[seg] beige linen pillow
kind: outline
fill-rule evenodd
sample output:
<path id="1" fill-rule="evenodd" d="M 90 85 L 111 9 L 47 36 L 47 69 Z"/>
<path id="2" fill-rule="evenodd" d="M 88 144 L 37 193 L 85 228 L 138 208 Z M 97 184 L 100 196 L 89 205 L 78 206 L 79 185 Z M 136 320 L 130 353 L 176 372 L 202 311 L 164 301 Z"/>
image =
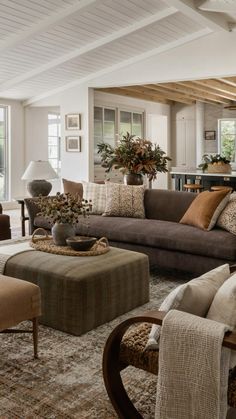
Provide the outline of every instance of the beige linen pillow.
<path id="1" fill-rule="evenodd" d="M 214 298 L 218 290 L 225 281 L 229 278 L 230 274 L 229 264 L 225 264 L 210 271 L 197 278 L 192 280 L 187 283 L 180 286 L 173 290 L 166 298 L 160 306 L 159 310 L 164 311 L 168 311 L 172 309 L 175 309 L 193 314 L 201 317 L 205 317 Z M 161 327 L 153 324 L 146 347 L 146 349 L 158 349 L 158 342 L 160 335 Z"/>
<path id="2" fill-rule="evenodd" d="M 100 184 L 89 182 L 82 181 L 83 191 L 83 198 L 88 201 L 91 201 L 92 205 L 92 209 L 91 213 L 93 214 L 97 214 L 97 215 L 101 214 L 105 211 L 106 203 L 106 185 L 104 184 Z"/>
<path id="3" fill-rule="evenodd" d="M 103 216 L 131 217 L 132 218 L 145 218 L 144 201 L 144 186 L 138 186 L 118 184 L 110 182 L 106 184 L 106 207 Z"/>
<path id="4" fill-rule="evenodd" d="M 236 193 L 231 193 L 229 201 L 217 220 L 217 226 L 218 226 L 230 232 L 231 233 L 236 235 Z"/>
<path id="5" fill-rule="evenodd" d="M 209 191 L 205 191 L 199 194 L 194 200 L 189 207 L 180 221 L 180 223 L 185 224 L 191 225 L 205 230 L 211 230 L 214 226 L 220 214 L 223 210 L 227 203 L 230 197 L 230 190 L 227 189 L 225 190 L 211 192 Z"/>
<path id="6" fill-rule="evenodd" d="M 63 184 L 64 193 L 71 193 L 69 194 L 74 195 L 78 194 L 82 200 L 83 196 L 83 187 L 82 183 L 71 181 L 63 178 L 62 180 Z"/>
<path id="7" fill-rule="evenodd" d="M 234 274 L 229 278 L 228 278 L 218 290 L 213 300 L 209 310 L 206 317 L 211 320 L 217 321 L 225 324 L 229 326 L 232 330 L 236 328 L 236 274 Z M 231 350 L 230 368 L 234 368 L 236 364 L 236 352 Z"/>

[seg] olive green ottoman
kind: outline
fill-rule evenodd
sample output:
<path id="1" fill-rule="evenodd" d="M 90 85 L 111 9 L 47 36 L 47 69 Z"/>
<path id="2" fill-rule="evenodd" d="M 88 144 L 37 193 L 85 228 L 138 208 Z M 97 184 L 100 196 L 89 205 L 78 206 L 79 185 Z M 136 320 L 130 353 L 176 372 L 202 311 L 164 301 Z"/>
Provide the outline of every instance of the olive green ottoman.
<path id="1" fill-rule="evenodd" d="M 56 329 L 75 335 L 80 335 L 128 311 L 149 301 L 149 268 L 148 257 L 143 254 L 116 248 L 112 248 L 109 252 L 100 256 L 78 257 L 56 255 L 34 250 L 20 253 L 12 257 L 7 261 L 4 274 L 37 284 L 41 288 L 42 304 L 42 312 L 41 323 Z"/>

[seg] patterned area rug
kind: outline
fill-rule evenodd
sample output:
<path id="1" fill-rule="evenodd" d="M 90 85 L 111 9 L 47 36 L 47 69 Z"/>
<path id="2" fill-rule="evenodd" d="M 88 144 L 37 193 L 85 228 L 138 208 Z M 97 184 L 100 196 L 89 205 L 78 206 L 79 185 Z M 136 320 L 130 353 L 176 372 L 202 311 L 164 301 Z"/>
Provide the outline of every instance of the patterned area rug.
<path id="1" fill-rule="evenodd" d="M 107 396 L 102 377 L 102 355 L 105 342 L 109 334 L 118 323 L 131 315 L 150 309 L 158 308 L 160 303 L 169 291 L 187 279 L 169 274 L 165 277 L 156 271 L 151 273 L 151 298 L 149 303 L 126 314 L 79 337 L 72 336 L 40 325 L 39 340 L 39 348 L 40 360 L 32 360 L 32 336 L 27 334 L 1 335 L 0 356 L 0 418 L 22 418 L 26 419 L 43 418 L 69 419 L 73 418 L 84 419 L 112 419 L 117 417 Z M 122 373 L 125 386 L 144 418 L 152 418 L 154 414 L 156 381 L 156 377 L 135 368 L 129 367 Z"/>

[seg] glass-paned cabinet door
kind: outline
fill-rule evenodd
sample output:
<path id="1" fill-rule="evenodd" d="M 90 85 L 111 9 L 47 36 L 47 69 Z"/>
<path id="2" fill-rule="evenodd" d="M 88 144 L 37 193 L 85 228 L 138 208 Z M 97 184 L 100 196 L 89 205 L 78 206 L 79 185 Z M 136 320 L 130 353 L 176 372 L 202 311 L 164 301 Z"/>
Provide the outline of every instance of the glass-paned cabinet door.
<path id="1" fill-rule="evenodd" d="M 143 114 L 141 113 L 133 113 L 132 130 L 132 134 L 142 138 L 143 136 Z"/>
<path id="2" fill-rule="evenodd" d="M 120 136 L 126 135 L 127 132 L 131 133 L 132 129 L 132 112 L 124 111 L 120 111 L 119 128 L 120 128 L 119 131 Z"/>
<path id="3" fill-rule="evenodd" d="M 94 109 L 94 158 L 95 164 L 100 164 L 100 157 L 97 152 L 97 147 L 98 143 L 103 142 L 109 143 L 113 147 L 115 146 L 115 142 L 116 120 L 116 110 L 111 108 L 95 106 Z"/>

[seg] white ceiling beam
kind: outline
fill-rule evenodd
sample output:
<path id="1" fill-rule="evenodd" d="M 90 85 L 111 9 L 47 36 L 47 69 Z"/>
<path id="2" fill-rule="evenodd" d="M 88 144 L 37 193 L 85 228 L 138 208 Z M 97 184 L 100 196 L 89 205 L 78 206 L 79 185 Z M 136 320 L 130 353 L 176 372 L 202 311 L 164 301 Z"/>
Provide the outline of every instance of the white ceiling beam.
<path id="1" fill-rule="evenodd" d="M 96 78 L 110 73 L 143 60 L 145 60 L 155 55 L 165 52 L 182 45 L 207 35 L 212 32 L 209 28 L 205 28 L 201 30 L 185 36 L 179 39 L 146 52 L 138 55 L 106 68 L 101 70 L 97 72 L 91 73 L 87 76 L 80 79 L 66 84 L 60 87 L 31 98 L 22 103 L 26 106 L 30 105 L 38 101 L 46 98 L 50 96 L 90 81 Z"/>
<path id="2" fill-rule="evenodd" d="M 176 13 L 178 10 L 173 7 L 170 7 L 165 9 L 143 19 L 134 23 L 107 36 L 99 39 L 80 48 L 74 50 L 69 53 L 59 57 L 45 64 L 34 69 L 29 71 L 1 84 L 0 91 L 4 91 L 10 88 L 15 85 L 51 69 L 66 62 L 92 51 L 100 47 L 110 43 L 139 30 L 152 24 Z"/>
<path id="3" fill-rule="evenodd" d="M 223 29 L 229 31 L 228 23 L 224 17 L 220 15 L 215 13 L 205 12 L 198 9 L 194 0 L 164 0 L 166 4 L 177 8 L 181 12 L 188 16 L 192 19 L 196 21 L 200 24 L 208 27 L 214 31 Z"/>
<path id="4" fill-rule="evenodd" d="M 80 10 L 86 8 L 94 3 L 99 2 L 99 0 L 80 0 L 75 4 L 62 9 L 50 15 L 42 20 L 38 23 L 27 29 L 20 32 L 16 33 L 12 36 L 8 37 L 0 46 L 0 52 L 13 48 L 25 41 L 49 29 L 53 26 L 59 23 Z"/>
<path id="5" fill-rule="evenodd" d="M 234 0 L 230 2 L 226 2 L 221 0 L 215 1 L 217 0 L 212 1 L 206 0 L 201 0 L 199 3 L 198 8 L 201 10 L 205 11 L 218 12 L 225 13 L 232 12 L 236 12 L 236 3 Z"/>

